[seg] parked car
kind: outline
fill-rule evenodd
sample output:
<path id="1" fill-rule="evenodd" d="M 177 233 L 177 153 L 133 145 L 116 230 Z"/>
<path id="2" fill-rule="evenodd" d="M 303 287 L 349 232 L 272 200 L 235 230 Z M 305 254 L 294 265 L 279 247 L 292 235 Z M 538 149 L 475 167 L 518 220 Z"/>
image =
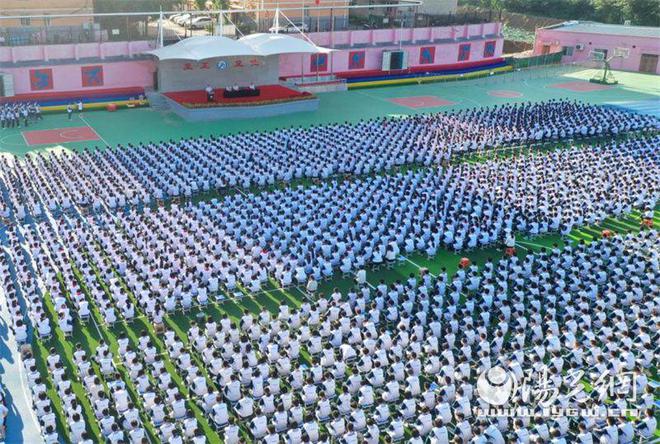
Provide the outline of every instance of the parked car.
<path id="1" fill-rule="evenodd" d="M 191 16 L 191 14 L 187 13 L 186 14 L 182 14 L 182 15 L 174 19 L 174 23 L 179 24 L 177 25 L 183 26 L 185 22 L 189 21 Z"/>
<path id="2" fill-rule="evenodd" d="M 269 28 L 269 33 L 296 33 L 300 31 L 304 33 L 309 32 L 309 27 L 305 24 L 299 23 L 294 24 L 289 24 L 285 26 L 273 27 Z"/>
<path id="3" fill-rule="evenodd" d="M 190 21 L 184 23 L 184 26 L 189 28 L 192 29 L 204 29 L 211 25 L 213 23 L 213 19 L 211 17 L 205 16 L 201 16 L 203 17 L 197 17 L 192 20 L 192 22 Z"/>
<path id="4" fill-rule="evenodd" d="M 183 15 L 183 13 L 176 13 L 178 14 L 174 14 L 168 17 L 169 21 L 174 22 L 179 17 Z"/>

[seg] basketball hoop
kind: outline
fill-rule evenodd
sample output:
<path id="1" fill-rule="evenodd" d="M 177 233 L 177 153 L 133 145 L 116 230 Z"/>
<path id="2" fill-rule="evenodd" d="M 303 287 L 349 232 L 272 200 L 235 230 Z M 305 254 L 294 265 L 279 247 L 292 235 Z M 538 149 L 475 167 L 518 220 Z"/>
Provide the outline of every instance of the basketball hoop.
<path id="1" fill-rule="evenodd" d="M 590 80 L 591 83 L 596 83 L 606 85 L 614 85 L 619 83 L 614 76 L 611 69 L 610 62 L 614 57 L 622 57 L 625 48 L 615 48 L 614 55 L 608 58 L 606 51 L 598 50 L 592 50 L 590 53 L 590 60 L 598 66 L 600 65 L 600 68 Z"/>

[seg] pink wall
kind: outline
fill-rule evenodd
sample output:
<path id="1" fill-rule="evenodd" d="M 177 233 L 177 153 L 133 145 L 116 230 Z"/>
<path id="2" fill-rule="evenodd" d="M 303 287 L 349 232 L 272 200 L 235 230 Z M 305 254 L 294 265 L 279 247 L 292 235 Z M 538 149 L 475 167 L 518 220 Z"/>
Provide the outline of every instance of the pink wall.
<path id="1" fill-rule="evenodd" d="M 482 38 L 481 35 L 492 34 L 499 35 L 500 26 L 497 22 L 481 25 L 477 25 L 431 28 L 404 29 L 402 33 L 400 29 L 345 31 L 332 33 L 311 33 L 310 38 L 321 46 L 342 45 L 353 44 L 355 48 L 340 49 L 333 51 L 329 56 L 327 73 L 336 72 L 357 72 L 381 69 L 383 50 L 399 50 L 398 43 L 401 35 L 404 42 L 402 49 L 408 53 L 408 66 L 413 67 L 425 66 L 420 61 L 420 47 L 435 47 L 435 62 L 431 65 L 447 65 L 459 63 L 458 58 L 459 46 L 464 43 L 470 43 L 470 58 L 464 62 L 472 62 L 484 60 L 484 47 L 487 41 L 496 41 L 495 52 L 491 59 L 501 57 L 503 45 L 503 38 Z M 317 74 L 311 67 L 311 56 L 294 54 L 280 56 L 280 76 L 300 76 L 302 71 L 307 75 Z M 363 69 L 349 69 L 349 54 L 353 51 L 365 51 L 365 63 Z M 459 38 L 471 37 L 475 40 L 414 44 L 414 41 L 430 41 L 447 40 L 450 35 Z M 377 48 L 365 45 L 380 44 Z M 389 42 L 387 46 L 382 45 Z"/>
<path id="2" fill-rule="evenodd" d="M 151 61 L 142 60 L 138 61 L 61 65 L 35 67 L 3 68 L 3 72 L 13 74 L 15 93 L 20 94 L 59 92 L 89 90 L 130 87 L 153 87 L 153 73 L 156 65 Z M 52 70 L 53 88 L 41 91 L 32 91 L 30 81 L 30 69 L 48 68 Z M 83 87 L 82 80 L 81 67 L 89 65 L 103 65 L 103 85 L 96 87 Z"/>
<path id="3" fill-rule="evenodd" d="M 550 45 L 550 52 L 562 51 L 562 47 L 573 47 L 573 55 L 561 58 L 563 63 L 583 62 L 588 61 L 592 50 L 601 49 L 608 49 L 608 56 L 613 55 L 615 48 L 626 48 L 630 51 L 628 58 L 614 57 L 610 63 L 612 68 L 616 70 L 633 71 L 639 71 L 641 54 L 660 54 L 660 39 L 649 37 L 638 37 L 615 35 L 606 35 L 577 32 L 561 31 L 550 29 L 539 29 L 536 33 L 534 49 L 534 55 L 542 54 L 544 45 Z M 579 44 L 583 45 L 584 49 L 580 51 L 575 48 Z M 660 75 L 660 64 L 659 62 L 655 73 Z"/>
<path id="4" fill-rule="evenodd" d="M 147 41 L 139 41 L 135 42 L 117 42 L 70 44 L 54 45 L 43 45 L 11 47 L 0 47 L 0 63 L 11 63 L 40 61 L 63 60 L 67 60 L 83 58 L 100 58 L 120 56 L 131 57 L 142 52 L 153 49 L 153 42 Z"/>
<path id="5" fill-rule="evenodd" d="M 105 57 L 121 56 L 130 57 L 141 52 L 151 49 L 151 42 L 109 42 L 99 44 L 95 43 L 17 47 L 0 47 L 0 63 L 32 62 L 31 66 L 2 68 L 3 72 L 13 74 L 16 94 L 44 93 L 131 87 L 152 87 L 156 62 L 149 60 L 129 60 L 113 62 L 102 62 Z M 496 41 L 494 55 L 486 59 L 501 57 L 503 40 L 500 36 L 502 24 L 496 23 L 430 28 L 365 30 L 316 33 L 310 34 L 310 38 L 321 46 L 350 46 L 332 52 L 328 59 L 328 72 L 358 72 L 381 69 L 383 50 L 398 50 L 400 39 L 404 42 L 402 47 L 408 54 L 408 66 L 413 67 L 425 66 L 420 61 L 420 48 L 425 47 L 435 47 L 435 55 L 433 63 L 427 66 L 452 65 L 458 63 L 459 46 L 468 42 L 471 46 L 470 57 L 463 62 L 474 62 L 484 60 L 484 47 L 487 41 Z M 303 70 L 305 75 L 316 74 L 311 68 L 311 55 L 282 55 L 280 59 L 280 76 L 299 76 Z M 34 69 L 52 69 L 52 88 L 34 92 L 31 86 L 30 73 Z M 81 66 L 101 65 L 103 69 L 103 86 L 83 87 Z M 365 51 L 364 69 L 349 69 L 349 55 L 351 51 Z M 71 63 L 67 61 L 86 58 L 99 58 L 101 62 Z M 66 64 L 42 63 L 37 62 L 51 62 L 64 59 Z M 487 33 L 499 36 L 486 38 Z M 460 39 L 471 38 L 467 42 Z"/>
<path id="6" fill-rule="evenodd" d="M 457 38 L 480 37 L 486 35 L 499 35 L 501 31 L 501 23 L 483 23 L 485 24 L 438 27 L 416 28 L 399 28 L 368 30 L 361 30 L 312 33 L 308 34 L 311 40 L 321 46 L 327 46 L 331 47 L 347 45 L 351 46 L 369 44 L 397 43 L 401 40 L 414 42 L 421 40 L 429 41 L 446 40 L 453 40 Z"/>

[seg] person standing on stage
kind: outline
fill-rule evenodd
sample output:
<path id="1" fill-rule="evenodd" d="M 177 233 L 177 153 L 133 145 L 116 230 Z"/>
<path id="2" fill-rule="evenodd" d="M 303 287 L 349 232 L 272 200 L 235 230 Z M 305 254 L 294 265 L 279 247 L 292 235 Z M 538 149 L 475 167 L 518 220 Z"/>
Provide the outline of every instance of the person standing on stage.
<path id="1" fill-rule="evenodd" d="M 214 100 L 214 91 L 213 89 L 208 83 L 205 89 L 207 97 L 207 102 L 213 102 Z"/>

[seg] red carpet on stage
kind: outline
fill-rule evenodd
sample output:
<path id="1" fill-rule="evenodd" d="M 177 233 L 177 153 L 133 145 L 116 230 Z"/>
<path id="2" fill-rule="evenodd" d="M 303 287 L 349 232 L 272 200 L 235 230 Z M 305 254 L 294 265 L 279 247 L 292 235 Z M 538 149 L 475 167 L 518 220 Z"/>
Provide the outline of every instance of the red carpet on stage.
<path id="1" fill-rule="evenodd" d="M 206 92 L 202 90 L 171 92 L 163 93 L 169 98 L 184 106 L 193 108 L 231 106 L 234 105 L 263 105 L 271 103 L 285 102 L 298 100 L 302 100 L 314 97 L 311 93 L 301 92 L 278 85 L 266 85 L 258 87 L 261 95 L 252 97 L 224 98 L 223 95 L 224 89 L 215 89 L 215 101 L 211 103 L 207 102 Z"/>

